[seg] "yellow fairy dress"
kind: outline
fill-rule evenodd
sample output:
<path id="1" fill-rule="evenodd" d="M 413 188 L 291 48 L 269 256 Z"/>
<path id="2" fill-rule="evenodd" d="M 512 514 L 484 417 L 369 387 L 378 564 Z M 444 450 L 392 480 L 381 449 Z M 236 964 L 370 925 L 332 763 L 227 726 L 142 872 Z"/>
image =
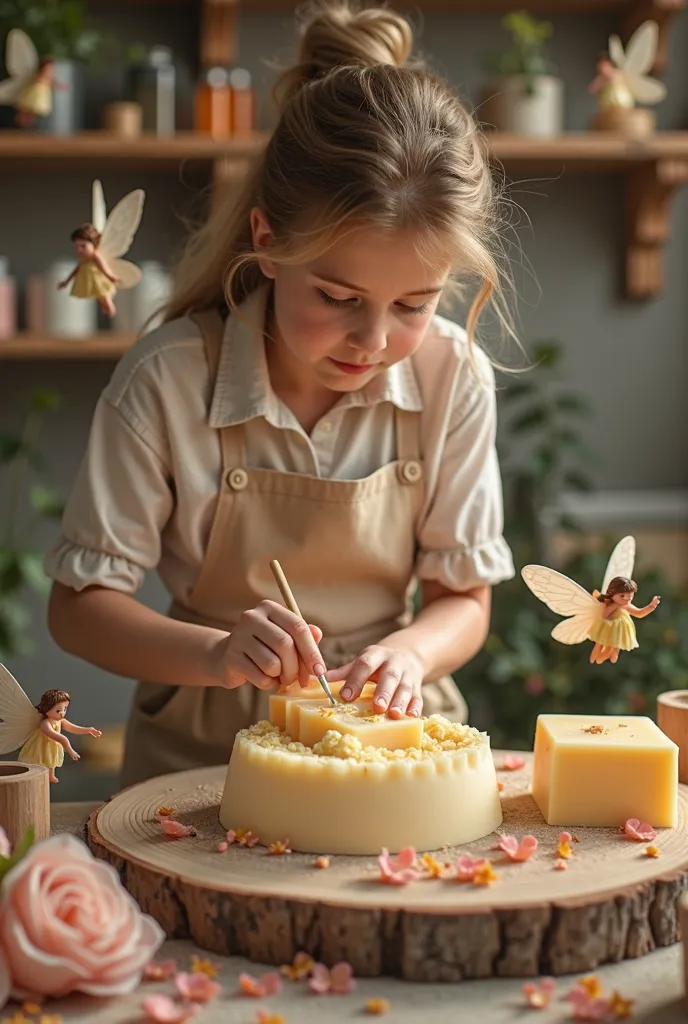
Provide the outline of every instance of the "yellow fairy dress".
<path id="1" fill-rule="evenodd" d="M 115 286 L 93 261 L 89 259 L 80 263 L 73 281 L 70 294 L 75 297 L 83 299 L 98 299 L 105 298 L 116 292 Z"/>
<path id="2" fill-rule="evenodd" d="M 622 109 L 633 109 L 635 105 L 635 101 L 633 95 L 628 87 L 623 81 L 617 80 L 612 80 L 603 86 L 599 93 L 598 100 L 599 110 Z"/>
<path id="3" fill-rule="evenodd" d="M 64 759 L 64 749 L 61 743 L 52 740 L 39 726 L 20 750 L 18 757 L 19 762 L 34 764 L 39 764 L 52 769 L 62 766 Z M 61 721 L 50 722 L 51 727 L 56 733 L 61 733 Z"/>
<path id="4" fill-rule="evenodd" d="M 22 89 L 15 98 L 14 105 L 17 110 L 45 117 L 52 113 L 52 85 L 40 80 L 31 82 Z"/>
<path id="5" fill-rule="evenodd" d="M 610 619 L 600 619 L 590 628 L 589 639 L 604 646 L 617 648 L 625 651 L 629 651 L 639 646 L 636 637 L 635 625 L 632 617 L 625 609 L 619 608 Z"/>

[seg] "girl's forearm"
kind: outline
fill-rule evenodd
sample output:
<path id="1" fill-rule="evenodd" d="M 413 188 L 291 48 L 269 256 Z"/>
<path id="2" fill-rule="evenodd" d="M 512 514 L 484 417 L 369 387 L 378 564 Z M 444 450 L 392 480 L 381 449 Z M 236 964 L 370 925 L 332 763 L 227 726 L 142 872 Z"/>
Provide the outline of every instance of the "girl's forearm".
<path id="1" fill-rule="evenodd" d="M 388 636 L 379 643 L 383 645 L 413 651 L 422 662 L 424 680 L 431 681 L 457 670 L 469 661 L 481 650 L 489 630 L 491 600 L 491 589 L 488 585 L 458 594 L 433 581 L 423 586 L 424 605 L 410 626 Z"/>
<path id="2" fill-rule="evenodd" d="M 212 674 L 213 651 L 227 633 L 212 628 L 176 621 L 146 607 L 131 596 L 101 587 L 89 587 L 80 592 L 55 582 L 51 594 L 49 608 L 49 629 L 56 643 L 66 651 L 116 675 L 162 684 L 199 686 L 216 685 L 218 681 Z"/>

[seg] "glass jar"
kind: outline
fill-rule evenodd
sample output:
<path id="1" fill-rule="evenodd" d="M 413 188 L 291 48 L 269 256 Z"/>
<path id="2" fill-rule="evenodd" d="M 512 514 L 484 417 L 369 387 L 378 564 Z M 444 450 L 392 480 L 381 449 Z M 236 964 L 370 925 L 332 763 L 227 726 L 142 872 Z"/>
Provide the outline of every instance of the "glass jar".
<path id="1" fill-rule="evenodd" d="M 224 67 L 216 66 L 206 70 L 196 88 L 195 101 L 195 123 L 197 131 L 218 138 L 228 138 L 232 133 L 232 94 L 229 81 L 230 77 L 229 73 Z"/>
<path id="2" fill-rule="evenodd" d="M 167 47 L 157 46 L 150 49 L 143 63 L 131 66 L 129 74 L 129 99 L 139 104 L 142 109 L 142 127 L 144 132 L 151 132 L 161 136 L 174 134 L 176 126 L 176 73 L 171 52 Z"/>

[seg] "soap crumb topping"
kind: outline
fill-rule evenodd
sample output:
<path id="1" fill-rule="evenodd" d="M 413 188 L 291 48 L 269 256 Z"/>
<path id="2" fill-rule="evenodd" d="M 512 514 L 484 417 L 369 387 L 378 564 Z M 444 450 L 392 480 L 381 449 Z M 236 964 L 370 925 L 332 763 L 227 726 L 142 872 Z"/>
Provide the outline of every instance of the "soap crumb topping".
<path id="1" fill-rule="evenodd" d="M 311 748 L 294 740 L 277 726 L 263 720 L 239 733 L 240 737 L 249 739 L 255 746 L 274 749 L 307 757 L 331 757 L 368 763 L 384 763 L 392 761 L 422 761 L 432 759 L 441 753 L 481 747 L 485 741 L 485 735 L 472 727 L 451 722 L 440 715 L 433 715 L 423 720 L 424 730 L 422 747 L 393 750 L 369 746 L 364 747 L 356 736 L 344 735 L 333 729 L 328 731 L 322 739 Z"/>
<path id="2" fill-rule="evenodd" d="M 600 725 L 593 725 L 583 729 L 584 733 L 595 734 L 608 734 L 609 730 Z"/>

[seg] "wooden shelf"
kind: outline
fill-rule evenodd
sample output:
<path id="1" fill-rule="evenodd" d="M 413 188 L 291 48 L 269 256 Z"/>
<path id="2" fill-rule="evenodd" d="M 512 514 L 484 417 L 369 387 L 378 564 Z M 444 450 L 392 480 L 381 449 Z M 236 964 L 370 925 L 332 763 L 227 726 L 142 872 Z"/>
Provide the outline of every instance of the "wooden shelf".
<path id="1" fill-rule="evenodd" d="M 686 0 L 530 0 L 525 6 L 531 13 L 582 12 L 619 12 L 626 13 L 633 8 L 643 8 L 648 16 L 652 16 L 652 10 L 660 14 L 668 9 L 677 10 L 684 6 Z M 394 7 L 400 11 L 413 10 L 430 13 L 477 13 L 506 12 L 514 9 L 514 0 L 395 0 Z M 243 0 L 243 12 L 248 13 L 294 13 L 298 3 L 293 0 Z"/>
<path id="2" fill-rule="evenodd" d="M 489 132 L 488 137 L 493 157 L 511 170 L 546 171 L 561 169 L 578 173 L 621 170 L 660 159 L 688 159 L 688 131 L 658 132 L 644 140 L 635 140 L 610 132 L 567 132 L 555 138 L 539 139 L 507 133 Z"/>
<path id="3" fill-rule="evenodd" d="M 21 333 L 11 340 L 0 340 L 0 360 L 16 360 L 83 359 L 87 360 L 100 359 L 118 359 L 134 343 L 135 335 L 114 332 L 105 332 L 81 339 L 65 339 L 27 333 Z"/>
<path id="4" fill-rule="evenodd" d="M 69 136 L 52 136 L 36 132 L 7 130 L 0 132 L 0 167 L 7 161 L 37 161 L 46 159 L 70 162 L 106 160 L 123 164 L 163 166 L 188 161 L 211 161 L 217 158 L 247 159 L 253 156 L 265 143 L 264 136 L 258 133 L 248 138 L 219 140 L 197 132 L 180 132 L 168 137 L 145 133 L 133 139 L 121 138 L 106 131 L 91 131 Z"/>

